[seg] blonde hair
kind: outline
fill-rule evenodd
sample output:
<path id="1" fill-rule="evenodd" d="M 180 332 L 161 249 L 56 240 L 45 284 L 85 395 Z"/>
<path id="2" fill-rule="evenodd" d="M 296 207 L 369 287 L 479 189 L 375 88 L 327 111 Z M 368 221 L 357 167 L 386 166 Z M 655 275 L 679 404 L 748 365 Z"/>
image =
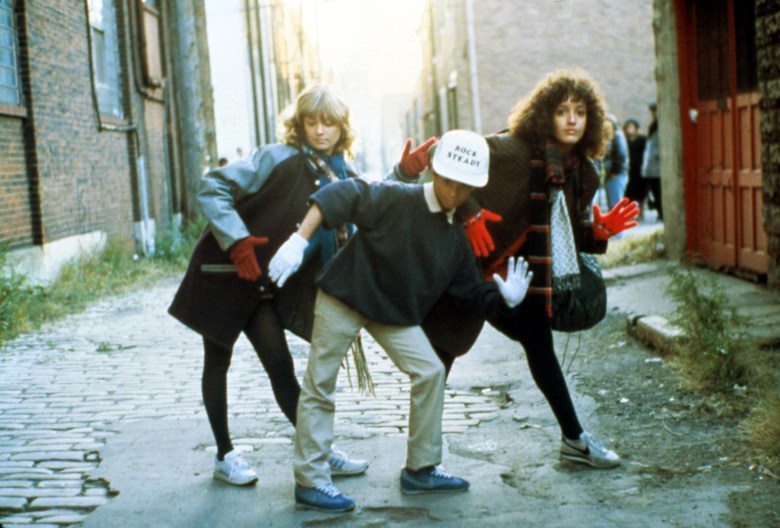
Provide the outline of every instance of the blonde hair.
<path id="1" fill-rule="evenodd" d="M 516 105 L 509 117 L 508 122 L 510 132 L 534 143 L 543 145 L 547 139 L 554 136 L 553 116 L 556 108 L 568 99 L 585 102 L 587 115 L 586 128 L 583 137 L 574 147 L 574 151 L 582 155 L 594 158 L 602 157 L 613 129 L 607 118 L 605 102 L 599 87 L 587 74 L 584 70 L 577 69 L 572 71 L 562 70 L 554 71 L 536 85 L 533 91 Z"/>
<path id="2" fill-rule="evenodd" d="M 306 88 L 298 97 L 294 106 L 288 108 L 282 122 L 283 127 L 279 135 L 281 141 L 300 150 L 305 138 L 304 121 L 306 117 L 319 119 L 326 122 L 331 122 L 339 125 L 341 129 L 340 139 L 334 147 L 334 151 L 341 151 L 352 157 L 352 147 L 355 140 L 355 133 L 350 124 L 349 108 L 346 103 L 331 85 L 319 83 Z"/>

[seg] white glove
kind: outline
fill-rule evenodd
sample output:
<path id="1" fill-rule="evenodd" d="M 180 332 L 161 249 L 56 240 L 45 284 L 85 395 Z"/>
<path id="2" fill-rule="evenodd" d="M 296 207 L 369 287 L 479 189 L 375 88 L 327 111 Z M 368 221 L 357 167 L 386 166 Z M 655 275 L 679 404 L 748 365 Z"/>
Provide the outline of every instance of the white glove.
<path id="1" fill-rule="evenodd" d="M 508 262 L 507 278 L 505 282 L 497 273 L 492 276 L 507 305 L 511 308 L 513 308 L 520 304 L 525 297 L 533 276 L 533 272 L 529 272 L 528 264 L 522 257 L 518 257 L 516 261 L 514 257 L 509 257 Z"/>
<path id="2" fill-rule="evenodd" d="M 268 270 L 270 279 L 274 282 L 281 288 L 290 276 L 298 270 L 303 261 L 305 249 L 309 246 L 309 242 L 297 233 L 293 233 L 288 240 L 283 243 L 270 261 Z"/>

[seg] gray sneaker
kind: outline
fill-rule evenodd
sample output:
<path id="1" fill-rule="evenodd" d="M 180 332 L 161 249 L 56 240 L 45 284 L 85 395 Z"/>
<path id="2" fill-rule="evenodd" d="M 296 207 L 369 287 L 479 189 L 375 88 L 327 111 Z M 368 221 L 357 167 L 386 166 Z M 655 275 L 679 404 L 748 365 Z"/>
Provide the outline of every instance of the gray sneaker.
<path id="1" fill-rule="evenodd" d="M 343 451 L 332 445 L 330 454 L 328 456 L 328 461 L 331 472 L 331 476 L 354 476 L 362 474 L 368 469 L 369 465 L 366 460 L 352 459 Z"/>
<path id="2" fill-rule="evenodd" d="M 224 460 L 220 461 L 215 455 L 215 463 L 214 478 L 218 479 L 237 486 L 246 486 L 256 483 L 258 479 L 258 475 L 243 458 L 238 451 L 233 450 L 225 455 Z"/>
<path id="3" fill-rule="evenodd" d="M 562 437 L 560 455 L 563 459 L 578 463 L 586 464 L 598 468 L 611 468 L 620 465 L 620 458 L 616 453 L 606 448 L 588 432 L 582 432 L 578 440 L 572 440 Z"/>

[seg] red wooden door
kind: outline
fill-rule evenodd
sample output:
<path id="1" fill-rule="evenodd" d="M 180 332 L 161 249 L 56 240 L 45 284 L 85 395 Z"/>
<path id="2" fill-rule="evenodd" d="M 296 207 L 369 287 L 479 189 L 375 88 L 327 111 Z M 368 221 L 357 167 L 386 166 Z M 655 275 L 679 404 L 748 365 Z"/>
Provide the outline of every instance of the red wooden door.
<path id="1" fill-rule="evenodd" d="M 717 101 L 698 101 L 697 140 L 696 189 L 699 214 L 697 221 L 697 236 L 700 257 L 714 267 L 736 265 L 735 255 L 734 210 L 733 181 L 732 177 L 734 170 L 730 112 L 730 108 L 720 109 Z"/>
<path id="2" fill-rule="evenodd" d="M 737 127 L 739 144 L 738 149 L 738 164 L 736 172 L 736 210 L 738 214 L 737 251 L 737 267 L 767 273 L 768 269 L 767 249 L 768 245 L 768 237 L 763 225 L 762 177 L 761 164 L 761 139 L 759 117 L 759 104 L 760 98 L 757 92 L 748 92 L 737 95 Z"/>
<path id="3" fill-rule="evenodd" d="M 687 220 L 695 224 L 687 231 L 696 238 L 689 244 L 709 266 L 741 269 L 761 273 L 767 273 L 767 237 L 762 220 L 762 183 L 760 149 L 759 100 L 757 89 L 757 65 L 755 47 L 755 6 L 753 0 L 695 0 L 689 21 L 695 44 L 686 47 L 689 54 L 689 64 L 696 69 L 692 106 L 697 110 L 694 138 L 695 164 L 694 185 L 687 186 L 694 194 L 696 214 Z"/>

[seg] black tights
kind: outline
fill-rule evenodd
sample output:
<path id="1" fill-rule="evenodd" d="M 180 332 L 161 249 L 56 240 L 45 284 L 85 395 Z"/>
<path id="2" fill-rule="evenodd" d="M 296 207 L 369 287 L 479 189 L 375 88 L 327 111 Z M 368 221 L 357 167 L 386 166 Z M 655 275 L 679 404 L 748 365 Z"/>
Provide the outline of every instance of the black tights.
<path id="1" fill-rule="evenodd" d="M 296 422 L 296 410 L 301 387 L 295 375 L 293 360 L 288 347 L 283 328 L 276 312 L 272 301 L 263 301 L 243 329 L 269 377 L 277 404 L 294 426 Z M 202 377 L 202 393 L 204 404 L 217 445 L 218 456 L 221 460 L 233 448 L 228 426 L 227 395 L 227 376 L 231 361 L 233 350 L 204 338 L 204 367 Z"/>
<path id="2" fill-rule="evenodd" d="M 555 354 L 552 331 L 549 322 L 539 307 L 533 303 L 525 302 L 513 315 L 489 320 L 491 325 L 511 339 L 520 343 L 525 350 L 529 369 L 536 384 L 547 400 L 565 437 L 576 440 L 583 431 L 572 402 L 562 370 Z M 448 374 L 455 358 L 437 349 L 438 354 L 444 363 Z"/>

